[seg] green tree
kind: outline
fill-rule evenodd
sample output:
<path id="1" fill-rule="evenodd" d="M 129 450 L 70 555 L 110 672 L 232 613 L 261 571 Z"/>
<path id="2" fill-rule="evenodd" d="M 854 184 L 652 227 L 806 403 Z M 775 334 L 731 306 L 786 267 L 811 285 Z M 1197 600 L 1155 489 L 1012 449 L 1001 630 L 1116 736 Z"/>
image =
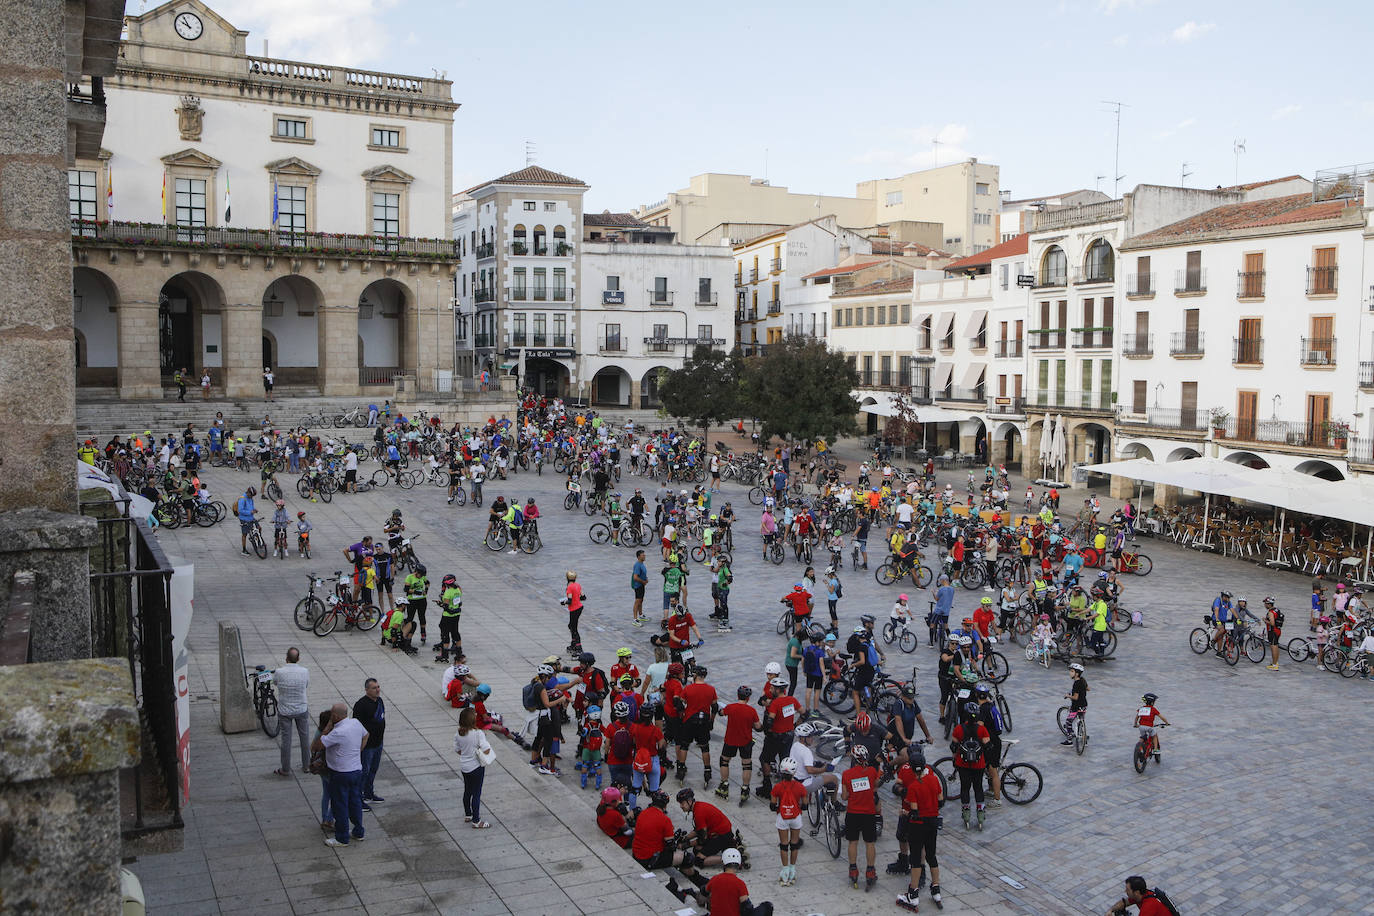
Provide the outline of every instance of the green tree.
<path id="1" fill-rule="evenodd" d="M 740 395 L 741 361 L 737 354 L 729 354 L 700 344 L 679 371 L 660 370 L 659 395 L 669 415 L 689 421 L 702 429 L 702 442 L 707 442 L 710 424 L 724 422 L 739 413 Z"/>
<path id="2" fill-rule="evenodd" d="M 808 338 L 792 337 L 768 346 L 764 355 L 749 360 L 745 372 L 745 391 L 750 410 L 760 420 L 764 442 L 775 436 L 814 440 L 821 437 L 831 439 L 856 433 L 855 417 L 860 406 L 852 394 L 858 383 L 857 374 L 842 353 L 829 351 L 823 342 Z"/>

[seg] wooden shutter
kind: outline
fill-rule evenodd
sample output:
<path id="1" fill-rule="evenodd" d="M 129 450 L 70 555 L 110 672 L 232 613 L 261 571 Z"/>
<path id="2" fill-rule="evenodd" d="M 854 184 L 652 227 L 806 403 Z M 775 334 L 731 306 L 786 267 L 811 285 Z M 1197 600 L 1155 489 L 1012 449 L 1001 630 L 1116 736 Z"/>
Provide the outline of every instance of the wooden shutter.
<path id="1" fill-rule="evenodd" d="M 1248 441 L 1254 441 L 1255 433 L 1258 397 L 1258 393 L 1251 391 L 1239 391 L 1237 397 L 1237 423 L 1236 438 Z"/>
<path id="2" fill-rule="evenodd" d="M 1150 315 L 1149 311 L 1136 311 L 1135 330 L 1137 337 L 1138 349 L 1149 343 L 1147 339 L 1149 333 Z"/>
<path id="3" fill-rule="evenodd" d="M 1112 382 L 1112 361 L 1108 359 L 1099 360 L 1100 365 L 1098 395 L 1096 406 L 1100 409 L 1110 408 L 1111 404 Z"/>
<path id="4" fill-rule="evenodd" d="M 1185 290 L 1195 291 L 1201 289 L 1201 260 L 1202 254 L 1200 250 L 1186 252 Z"/>
<path id="5" fill-rule="evenodd" d="M 1196 424 L 1197 406 L 1197 382 L 1181 382 L 1180 400 L 1181 428 L 1186 429 L 1193 429 L 1198 428 Z"/>
<path id="6" fill-rule="evenodd" d="M 1132 412 L 1138 415 L 1142 415 L 1146 413 L 1148 391 L 1147 390 L 1148 384 L 1146 380 L 1133 380 L 1132 401 Z"/>
<path id="7" fill-rule="evenodd" d="M 1320 445 L 1326 445 L 1328 432 L 1326 425 L 1330 418 L 1330 395 L 1307 395 L 1307 432 L 1310 443 Z"/>
<path id="8" fill-rule="evenodd" d="M 1064 393 L 1066 386 L 1066 382 L 1067 364 L 1066 360 L 1060 359 L 1056 361 L 1056 398 L 1054 403 L 1061 407 L 1064 403 Z"/>
<path id="9" fill-rule="evenodd" d="M 1261 319 L 1255 318 L 1248 318 L 1239 320 L 1239 339 L 1237 345 L 1236 362 L 1244 364 L 1256 364 L 1262 362 L 1261 341 Z"/>
<path id="10" fill-rule="evenodd" d="M 1135 293 L 1139 295 L 1148 295 L 1152 293 L 1152 286 L 1150 274 L 1151 260 L 1150 256 L 1137 256 L 1137 269 L 1135 287 Z"/>
<path id="11" fill-rule="evenodd" d="M 1067 300 L 1058 300 L 1058 320 L 1055 327 L 1060 329 L 1056 335 L 1056 346 L 1061 347 L 1065 346 L 1067 333 L 1064 329 L 1068 327 L 1068 304 Z"/>
<path id="12" fill-rule="evenodd" d="M 1264 296 L 1264 252 L 1256 252 L 1244 255 L 1244 270 L 1242 288 L 1242 298 L 1258 298 Z"/>

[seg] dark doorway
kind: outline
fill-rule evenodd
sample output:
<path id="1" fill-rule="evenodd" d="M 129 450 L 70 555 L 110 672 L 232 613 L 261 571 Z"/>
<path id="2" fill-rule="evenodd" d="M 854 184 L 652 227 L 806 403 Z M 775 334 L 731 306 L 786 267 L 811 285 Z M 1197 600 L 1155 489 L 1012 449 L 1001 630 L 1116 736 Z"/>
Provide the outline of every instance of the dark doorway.
<path id="1" fill-rule="evenodd" d="M 264 368 L 276 366 L 277 362 L 274 351 L 274 342 L 270 336 L 264 334 L 262 338 L 262 364 Z"/>
<path id="2" fill-rule="evenodd" d="M 165 376 L 170 376 L 179 368 L 193 369 L 195 361 L 195 344 L 190 290 L 174 282 L 165 285 L 159 298 L 159 352 L 161 373 Z"/>

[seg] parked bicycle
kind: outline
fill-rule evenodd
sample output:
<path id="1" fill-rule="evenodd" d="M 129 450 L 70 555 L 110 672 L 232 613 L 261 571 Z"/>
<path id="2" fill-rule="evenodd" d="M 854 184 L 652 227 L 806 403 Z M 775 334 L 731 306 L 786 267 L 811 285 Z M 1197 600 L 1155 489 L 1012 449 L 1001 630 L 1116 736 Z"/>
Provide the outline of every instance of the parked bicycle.
<path id="1" fill-rule="evenodd" d="M 333 632 L 342 616 L 346 629 L 355 627 L 361 631 L 367 631 L 376 627 L 381 618 L 381 613 L 377 605 L 357 603 L 349 596 L 334 594 L 327 600 L 325 611 L 315 620 L 312 629 L 316 636 L 325 636 Z"/>
<path id="2" fill-rule="evenodd" d="M 1029 804 L 1038 798 L 1043 788 L 1043 775 L 1037 767 L 1027 762 L 1008 762 L 1009 755 L 1021 739 L 1003 739 L 1002 746 L 1002 766 L 1000 770 L 1000 784 L 1002 797 L 1012 804 L 1021 805 Z M 946 800 L 954 800 L 960 797 L 960 783 L 954 760 L 952 756 L 938 759 L 932 766 L 940 777 Z M 992 788 L 992 774 L 986 767 L 983 772 L 989 794 Z"/>
<path id="3" fill-rule="evenodd" d="M 264 733 L 273 738 L 278 736 L 280 725 L 278 714 L 278 704 L 272 682 L 274 673 L 263 665 L 257 665 L 246 669 L 246 681 L 252 692 L 255 713 Z"/>

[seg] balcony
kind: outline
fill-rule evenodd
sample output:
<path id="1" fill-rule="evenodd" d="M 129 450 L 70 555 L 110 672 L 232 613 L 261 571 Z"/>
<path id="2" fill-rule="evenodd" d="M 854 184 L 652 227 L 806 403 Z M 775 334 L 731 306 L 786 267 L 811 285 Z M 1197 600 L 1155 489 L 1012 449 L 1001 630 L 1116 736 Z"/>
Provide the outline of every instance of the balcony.
<path id="1" fill-rule="evenodd" d="M 698 292 L 695 302 L 696 307 L 701 308 L 710 308 L 719 306 L 718 295 L 714 293 L 703 294 Z"/>
<path id="2" fill-rule="evenodd" d="M 1374 361 L 1363 361 L 1359 363 L 1358 376 L 1358 384 L 1361 389 L 1369 389 L 1374 388 Z"/>
<path id="3" fill-rule="evenodd" d="M 766 354 L 767 348 L 767 344 L 754 341 L 742 341 L 738 345 L 743 356 L 762 356 Z"/>
<path id="4" fill-rule="evenodd" d="M 495 347 L 495 337 L 493 333 L 489 332 L 477 332 L 474 338 L 474 347 L 478 349 L 488 349 Z"/>
<path id="5" fill-rule="evenodd" d="M 1155 274 L 1151 272 L 1127 274 L 1126 293 L 1127 299 L 1144 298 L 1153 298 L 1156 292 L 1155 283 Z"/>
<path id="6" fill-rule="evenodd" d="M 984 404 L 987 400 L 985 387 L 979 387 L 971 389 L 959 387 L 949 387 L 936 396 L 942 400 Z"/>
<path id="7" fill-rule="evenodd" d="M 1067 271 L 1052 271 L 1045 272 L 1038 276 L 1033 288 L 1037 289 L 1046 288 L 1058 288 L 1067 286 Z"/>
<path id="8" fill-rule="evenodd" d="M 1023 355 L 1023 340 L 1019 339 L 1002 339 L 996 341 L 995 354 L 996 358 L 1021 358 Z"/>
<path id="9" fill-rule="evenodd" d="M 1073 337 L 1072 346 L 1077 349 L 1094 349 L 1111 348 L 1113 344 L 1113 327 L 1105 327 L 1072 329 Z"/>
<path id="10" fill-rule="evenodd" d="M 1186 331 L 1170 334 L 1170 356 L 1184 358 L 1194 358 L 1203 356 L 1205 352 L 1205 341 L 1204 334 L 1199 331 L 1190 332 Z"/>
<path id="11" fill-rule="evenodd" d="M 770 263 L 770 269 L 771 273 L 778 273 L 782 271 L 782 258 L 773 258 Z"/>
<path id="12" fill-rule="evenodd" d="M 512 332 L 509 338 L 509 342 L 508 346 L 512 348 L 519 348 L 528 346 L 528 335 L 523 332 Z"/>
<path id="13" fill-rule="evenodd" d="M 1207 278 L 1205 269 L 1200 268 L 1193 270 L 1188 269 L 1176 271 L 1175 284 L 1175 295 L 1186 296 L 1206 294 L 1207 288 Z"/>
<path id="14" fill-rule="evenodd" d="M 668 307 L 672 306 L 674 298 L 674 292 L 665 290 L 647 290 L 650 305 L 656 307 Z"/>
<path id="15" fill-rule="evenodd" d="M 1263 366 L 1263 338 L 1248 338 L 1238 337 L 1233 339 L 1233 364 L 1240 366 Z"/>
<path id="16" fill-rule="evenodd" d="M 749 283 L 756 283 L 758 280 L 759 272 L 757 268 L 751 268 L 749 274 Z"/>
<path id="17" fill-rule="evenodd" d="M 922 332 L 918 339 L 916 347 L 919 350 L 928 351 L 932 349 L 932 340 L 929 332 Z"/>
<path id="18" fill-rule="evenodd" d="M 189 227 L 165 224 L 71 220 L 73 244 L 80 246 L 105 245 L 152 250 L 163 248 L 230 252 L 237 256 L 283 256 L 298 259 L 399 260 L 449 261 L 458 258 L 455 240 L 374 235 L 298 232 L 230 227 Z"/>
<path id="19" fill-rule="evenodd" d="M 1308 367 L 1334 367 L 1336 363 L 1336 338 L 1305 338 L 1301 338 L 1300 365 Z"/>
<path id="20" fill-rule="evenodd" d="M 772 299 L 767 301 L 767 314 L 770 316 L 779 315 L 781 312 L 780 300 L 776 299 Z"/>
<path id="21" fill-rule="evenodd" d="M 743 286 L 744 284 L 743 278 L 741 274 L 737 274 L 735 278 L 734 285 L 738 288 Z"/>
<path id="22" fill-rule="evenodd" d="M 1266 271 L 1260 270 L 1258 271 L 1238 271 L 1237 276 L 1237 299 L 1242 300 L 1253 300 L 1265 298 L 1265 291 Z"/>
<path id="23" fill-rule="evenodd" d="M 495 246 L 493 242 L 488 242 L 477 245 L 475 251 L 478 260 L 495 258 Z"/>
<path id="24" fill-rule="evenodd" d="M 1118 417 L 1118 424 L 1124 426 L 1137 426 L 1161 429 L 1186 431 L 1202 433 L 1206 431 L 1208 424 L 1208 414 L 1206 410 L 1194 409 L 1161 408 L 1155 407 L 1146 409 L 1143 415 L 1136 411 L 1124 412 Z"/>
<path id="25" fill-rule="evenodd" d="M 486 303 L 495 301 L 495 288 L 484 288 L 476 290 L 474 296 L 476 303 Z"/>
<path id="26" fill-rule="evenodd" d="M 1074 281 L 1075 285 L 1105 284 L 1114 282 L 1114 271 L 1112 265 L 1100 265 L 1090 268 L 1076 269 L 1074 273 Z"/>
<path id="27" fill-rule="evenodd" d="M 985 350 L 988 346 L 988 341 L 986 333 L 983 333 L 969 338 L 969 347 L 973 350 Z"/>
<path id="28" fill-rule="evenodd" d="M 598 352 L 604 354 L 616 354 L 625 352 L 623 340 L 619 335 L 613 336 L 608 335 L 602 339 L 598 340 Z"/>
<path id="29" fill-rule="evenodd" d="M 1048 409 L 1059 409 L 1092 413 L 1114 413 L 1113 397 L 1111 392 L 1101 392 L 1066 390 L 1058 391 L 1033 391 L 1026 406 L 1031 410 Z"/>
<path id="30" fill-rule="evenodd" d="M 1248 417 L 1229 417 L 1222 426 L 1214 426 L 1216 439 L 1232 439 L 1242 442 L 1275 444 L 1306 448 L 1345 449 L 1349 436 L 1347 428 L 1326 423 L 1309 421 L 1259 420 Z"/>
<path id="31" fill-rule="evenodd" d="M 1142 334 L 1136 333 L 1123 334 L 1123 342 L 1122 346 L 1123 356 L 1127 358 L 1150 358 L 1153 354 L 1153 335 L 1149 333 Z"/>
<path id="32" fill-rule="evenodd" d="M 937 348 L 943 351 L 951 351 L 955 349 L 954 336 L 952 330 L 949 334 L 937 342 Z"/>
<path id="33" fill-rule="evenodd" d="M 1307 267 L 1307 285 L 1306 294 L 1311 297 L 1330 296 L 1335 296 L 1338 290 L 1337 283 L 1337 266 L 1332 266 Z"/>
<path id="34" fill-rule="evenodd" d="M 557 302 L 565 302 L 574 300 L 574 290 L 571 287 L 567 288 L 556 288 L 552 291 L 551 300 Z"/>
<path id="35" fill-rule="evenodd" d="M 751 307 L 746 309 L 737 309 L 735 316 L 735 322 L 752 322 L 758 320 L 758 315 L 756 310 Z"/>
<path id="36" fill-rule="evenodd" d="M 522 241 L 513 241 L 510 246 L 510 253 L 515 256 L 524 256 L 528 254 L 529 250 L 526 242 Z"/>
<path id="37" fill-rule="evenodd" d="M 1002 395 L 1000 396 L 989 396 L 986 401 L 986 407 L 988 415 L 1009 416 L 1025 416 L 1025 398 L 1020 396 L 1012 396 Z"/>
<path id="38" fill-rule="evenodd" d="M 1061 328 L 1053 329 L 1036 329 L 1029 332 L 1032 336 L 1029 346 L 1030 350 L 1064 349 L 1066 345 L 1066 329 Z"/>

